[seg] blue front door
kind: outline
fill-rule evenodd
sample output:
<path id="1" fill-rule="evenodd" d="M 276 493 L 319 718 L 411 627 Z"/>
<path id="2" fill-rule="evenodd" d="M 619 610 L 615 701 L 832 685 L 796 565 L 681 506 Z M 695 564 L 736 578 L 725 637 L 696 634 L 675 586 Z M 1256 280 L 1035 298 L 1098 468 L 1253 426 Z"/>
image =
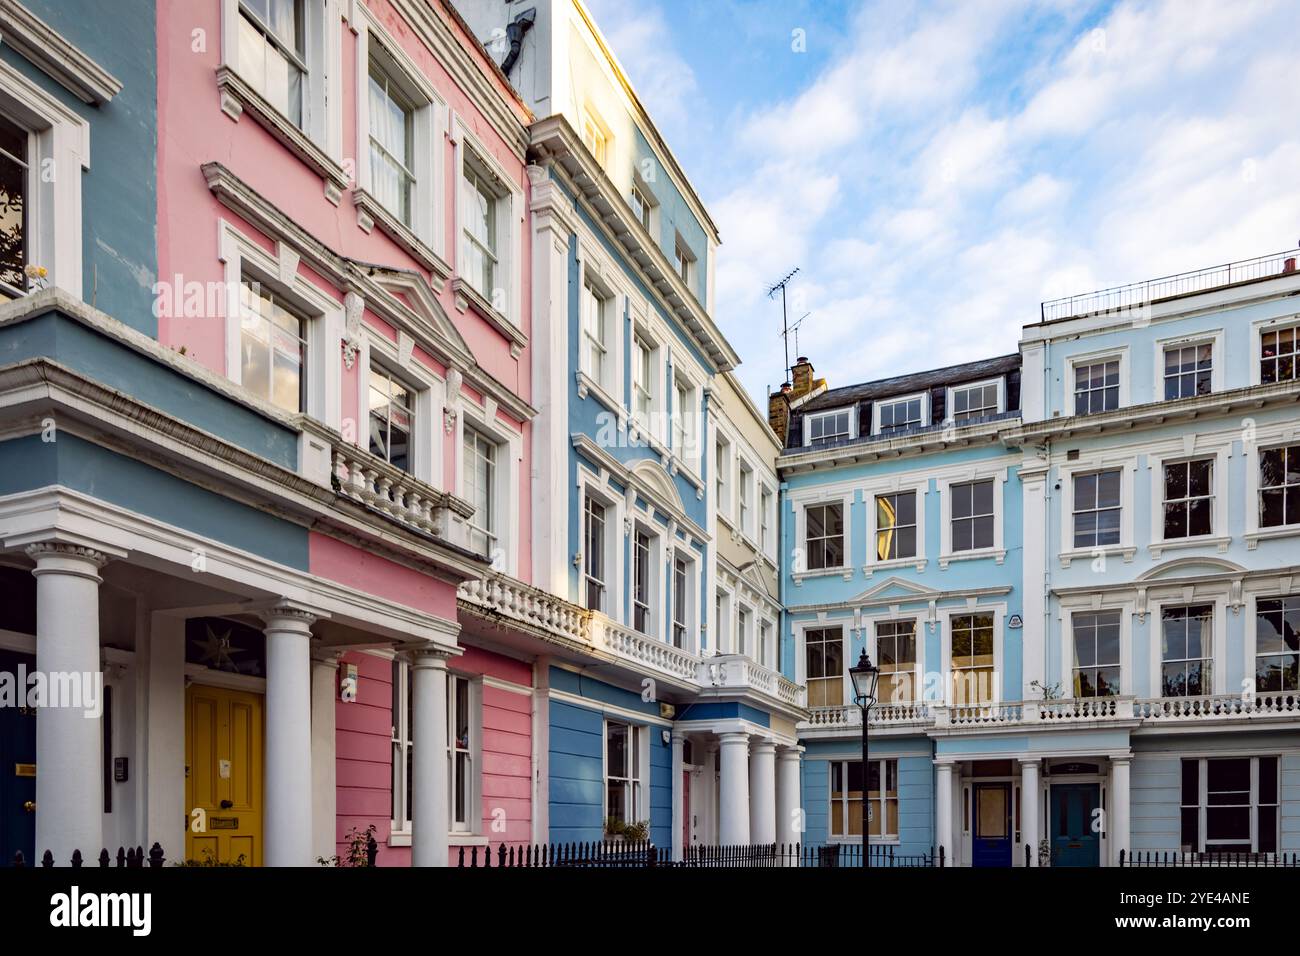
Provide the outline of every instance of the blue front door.
<path id="1" fill-rule="evenodd" d="M 0 706 L 0 867 L 12 865 L 16 851 L 22 851 L 29 866 L 34 863 L 35 825 L 36 718 L 34 711 L 28 710 L 23 700 L 15 702 L 16 706 Z M 35 671 L 35 660 L 32 656 L 0 651 L 0 671 L 12 674 L 16 683 L 19 663 L 24 664 L 28 673 Z M 15 687 L 19 694 L 26 690 L 21 687 Z"/>
<path id="2" fill-rule="evenodd" d="M 1094 819 L 1098 817 L 1096 811 L 1100 804 L 1099 783 L 1057 785 L 1051 786 L 1051 803 L 1052 865 L 1063 867 L 1097 867 L 1100 862 L 1100 832 L 1094 828 Z"/>
<path id="3" fill-rule="evenodd" d="M 974 785 L 974 824 L 972 865 L 976 867 L 1010 867 L 1012 862 L 1011 788 L 1009 783 L 983 783 Z"/>

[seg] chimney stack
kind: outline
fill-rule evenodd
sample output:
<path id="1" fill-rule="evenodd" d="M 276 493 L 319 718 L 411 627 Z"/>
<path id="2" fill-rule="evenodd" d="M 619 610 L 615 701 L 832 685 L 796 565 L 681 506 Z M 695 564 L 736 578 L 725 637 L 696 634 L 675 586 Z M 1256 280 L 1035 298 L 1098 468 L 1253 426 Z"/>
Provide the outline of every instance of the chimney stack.
<path id="1" fill-rule="evenodd" d="M 769 393 L 769 425 L 781 440 L 783 447 L 787 438 L 790 414 L 790 399 L 791 387 L 789 382 L 784 382 L 778 392 Z"/>
<path id="2" fill-rule="evenodd" d="M 794 400 L 802 397 L 812 391 L 814 386 L 813 373 L 813 367 L 806 357 L 797 357 L 793 370 L 793 389 L 789 399 Z"/>

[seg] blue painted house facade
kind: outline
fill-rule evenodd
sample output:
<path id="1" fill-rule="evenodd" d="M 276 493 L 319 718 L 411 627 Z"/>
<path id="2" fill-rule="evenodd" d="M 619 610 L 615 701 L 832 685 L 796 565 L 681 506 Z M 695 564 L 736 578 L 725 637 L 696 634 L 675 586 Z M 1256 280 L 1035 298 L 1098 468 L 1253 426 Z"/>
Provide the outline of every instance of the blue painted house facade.
<path id="1" fill-rule="evenodd" d="M 1277 854 L 1300 846 L 1300 777 L 1293 737 L 1300 717 L 1300 607 L 1292 594 L 1298 509 L 1292 512 L 1297 386 L 1295 293 L 1300 287 L 1294 254 L 1285 254 L 1043 305 L 1043 320 L 1025 328 L 1019 355 L 846 388 L 826 390 L 803 359 L 772 408 L 788 428 L 780 466 L 785 550 L 794 556 L 783 584 L 789 624 L 785 672 L 807 688 L 810 718 L 799 726 L 804 748 L 803 796 L 809 843 L 861 841 L 863 787 L 870 840 L 913 855 L 940 848 L 955 865 L 1110 866 L 1135 853 Z M 860 768 L 860 723 L 846 675 L 863 645 L 882 671 L 866 781 Z M 994 525 L 983 541 L 970 539 L 971 514 Z M 969 482 L 992 480 L 993 498 L 969 495 Z M 992 625 L 970 640 L 974 620 Z M 989 682 L 969 683 L 987 667 Z"/>
<path id="2" fill-rule="evenodd" d="M 514 44 L 504 68 L 538 117 L 531 130 L 534 304 L 535 467 L 539 501 L 533 528 L 534 566 L 545 588 L 590 612 L 591 647 L 556 652 L 549 668 L 548 834 L 555 841 L 594 840 L 644 822 L 653 841 L 676 852 L 693 843 L 776 842 L 779 819 L 787 823 L 782 842 L 795 842 L 795 721 L 802 713 L 799 689 L 758 652 L 756 640 L 743 648 L 726 620 L 718 626 L 715 456 L 715 381 L 740 361 L 711 318 L 716 228 L 580 2 L 541 2 L 522 15 L 502 0 L 460 3 L 459 10 L 489 47 L 495 29 L 510 22 Z M 754 633 L 776 634 L 780 605 L 755 600 Z"/>

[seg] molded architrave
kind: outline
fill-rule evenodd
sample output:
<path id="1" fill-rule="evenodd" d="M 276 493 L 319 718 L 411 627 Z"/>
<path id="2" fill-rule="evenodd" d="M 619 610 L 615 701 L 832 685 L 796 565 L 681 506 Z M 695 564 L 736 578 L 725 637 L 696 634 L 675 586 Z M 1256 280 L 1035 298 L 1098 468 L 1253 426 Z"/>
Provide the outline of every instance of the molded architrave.
<path id="1" fill-rule="evenodd" d="M 16 0 L 0 0 L 0 36 L 5 44 L 12 47 L 88 105 L 101 105 L 110 101 L 122 88 L 122 83 L 85 53 Z"/>
<path id="2" fill-rule="evenodd" d="M 374 279 L 370 264 L 360 263 L 339 254 L 314 237 L 220 163 L 210 161 L 201 167 L 210 189 L 222 203 L 271 238 L 284 240 L 297 249 L 306 263 L 341 290 L 355 292 L 363 298 L 365 307 L 397 329 L 409 333 L 420 347 L 448 366 L 462 370 L 466 385 L 497 400 L 501 408 L 522 422 L 534 418 L 538 411 L 477 364 L 469 347 L 423 279 L 416 283 L 411 272 L 403 270 L 385 270 L 395 283 L 401 275 L 410 290 L 418 290 L 425 309 L 417 311 L 399 300 L 387 288 L 388 283 Z"/>

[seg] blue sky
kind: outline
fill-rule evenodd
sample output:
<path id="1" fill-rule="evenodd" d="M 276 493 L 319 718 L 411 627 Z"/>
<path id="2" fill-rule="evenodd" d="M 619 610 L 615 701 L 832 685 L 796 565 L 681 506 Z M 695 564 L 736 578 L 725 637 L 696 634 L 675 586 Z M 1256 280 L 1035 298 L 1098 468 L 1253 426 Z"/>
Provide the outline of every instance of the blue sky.
<path id="1" fill-rule="evenodd" d="M 811 313 L 800 330 L 799 349 L 834 386 L 1010 352 L 1041 300 L 1296 247 L 1300 239 L 1300 116 L 1295 71 L 1300 59 L 1300 11 L 1293 0 L 1206 3 L 1199 0 L 903 3 L 896 0 L 585 0 L 717 224 L 723 241 L 718 260 L 716 318 L 744 358 L 739 375 L 758 401 L 783 379 L 779 304 L 764 298 L 765 288 L 797 265 L 790 317 Z"/>

